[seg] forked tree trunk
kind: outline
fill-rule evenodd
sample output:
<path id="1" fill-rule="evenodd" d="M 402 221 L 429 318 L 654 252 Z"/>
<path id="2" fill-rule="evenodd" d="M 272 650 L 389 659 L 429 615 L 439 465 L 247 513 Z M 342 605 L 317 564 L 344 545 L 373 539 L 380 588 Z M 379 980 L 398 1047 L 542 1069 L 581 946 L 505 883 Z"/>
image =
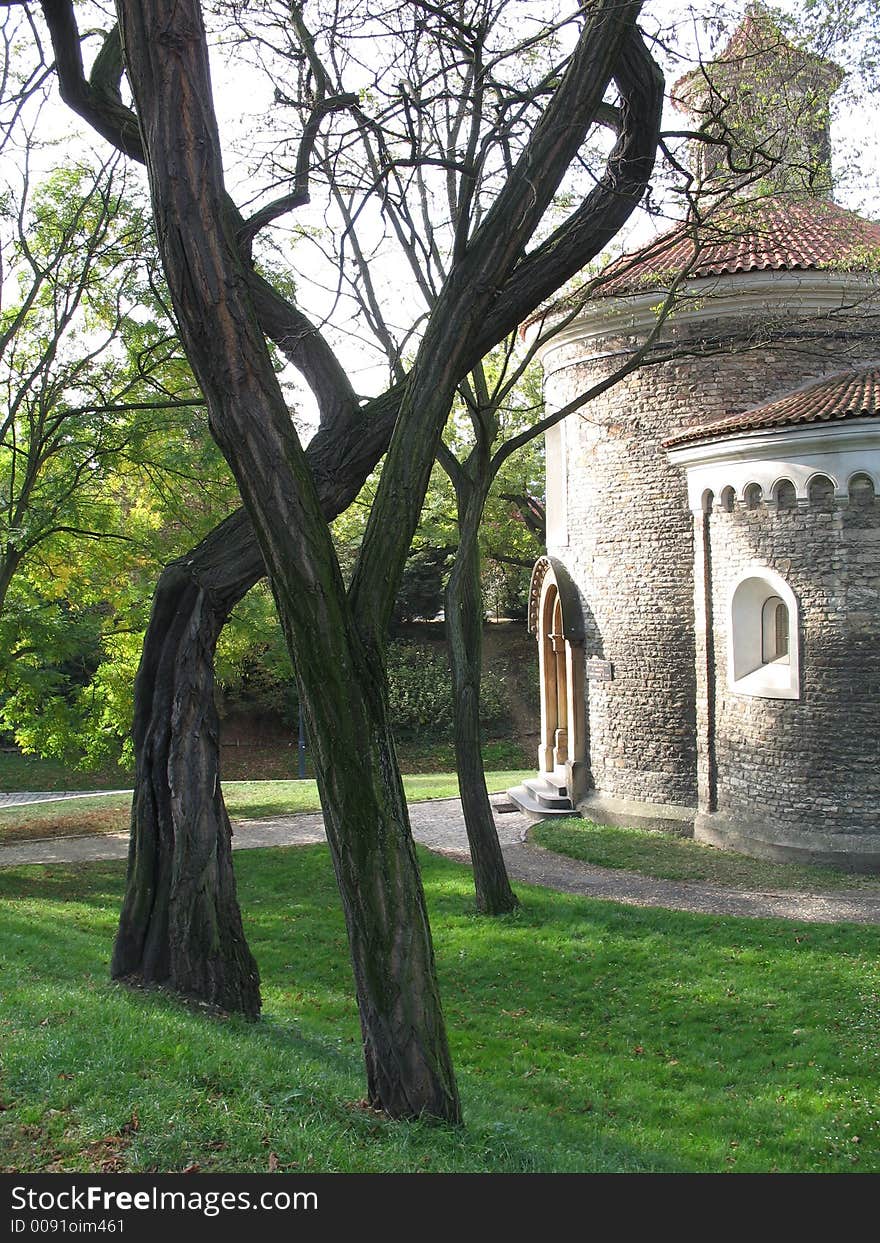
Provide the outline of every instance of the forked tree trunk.
<path id="1" fill-rule="evenodd" d="M 346 920 L 357 987 L 371 1102 L 394 1117 L 432 1116 L 456 1123 L 461 1117 L 439 1000 L 430 933 L 403 793 L 387 722 L 387 692 L 381 650 L 366 649 L 348 601 L 312 472 L 294 431 L 255 312 L 236 239 L 223 229 L 225 196 L 201 15 L 195 0 L 120 0 L 123 42 L 143 133 L 148 136 L 150 184 L 160 250 L 186 350 L 207 401 L 211 430 L 233 471 L 263 555 L 294 666 L 309 733 Z M 370 619 L 381 614 L 400 572 L 395 565 L 389 581 L 369 574 L 363 581 Z M 435 447 L 428 440 L 415 484 L 420 508 Z M 400 545 L 412 535 L 406 526 L 396 532 Z M 194 874 L 187 857 L 188 884 Z"/>
<path id="2" fill-rule="evenodd" d="M 519 905 L 508 878 L 486 786 L 480 739 L 480 698 L 482 631 L 483 617 L 478 532 L 485 496 L 481 489 L 467 489 L 460 485 L 458 491 L 459 521 L 459 547 L 446 589 L 446 623 L 454 697 L 454 738 L 459 787 L 472 862 L 478 911 L 491 915 L 508 914 Z"/>
<path id="3" fill-rule="evenodd" d="M 297 443 L 254 310 L 253 293 L 228 221 L 201 14 L 194 0 L 118 0 L 126 58 L 145 143 L 159 244 L 187 352 L 207 400 L 211 428 L 235 475 L 266 563 L 294 665 L 312 740 L 323 805 L 351 943 L 372 1102 L 397 1118 L 429 1114 L 456 1122 L 460 1115 L 438 997 L 430 936 L 401 785 L 387 723 L 387 698 L 380 639 L 430 475 L 431 462 L 469 349 L 506 279 L 510 276 L 596 112 L 611 69 L 639 5 L 600 1 L 591 13 L 572 63 L 513 173 L 467 247 L 465 258 L 444 288 L 417 355 L 347 601 L 312 474 Z M 559 237 L 553 253 L 568 249 L 586 259 L 582 239 Z M 598 204 L 597 199 L 571 218 L 577 233 Z M 611 178 L 598 198 L 622 194 Z M 189 869 L 188 893 L 198 893 L 198 876 Z M 536 292 L 527 267 L 528 293 Z"/>
<path id="4" fill-rule="evenodd" d="M 221 839 L 228 838 L 228 825 L 217 790 L 218 741 L 206 706 L 198 739 L 198 761 L 182 789 L 192 742 L 186 732 L 198 697 L 212 698 L 211 655 L 222 620 L 264 570 L 262 556 L 250 521 L 239 511 L 234 520 L 243 524 L 225 551 L 254 567 L 235 581 L 238 565 L 228 566 L 227 593 L 218 592 L 211 537 L 163 576 L 149 628 L 135 698 L 138 769 L 127 894 L 114 962 L 117 973 L 159 978 L 179 965 L 181 986 L 230 1005 L 253 1006 L 250 957 L 239 950 L 236 931 L 229 952 L 217 947 L 209 970 L 198 970 L 174 947 L 206 943 L 186 926 L 189 916 L 207 928 L 222 928 L 234 890 L 223 840 L 208 848 L 209 822 Z M 472 284 L 492 289 L 494 301 L 477 313 L 467 337 L 470 353 L 458 363 L 460 377 L 611 240 L 639 200 L 652 171 L 663 98 L 663 78 L 634 27 L 620 45 L 615 30 L 599 30 L 593 55 L 592 28 L 572 83 L 587 84 L 574 102 L 568 95 L 558 112 L 568 117 L 567 126 L 552 133 L 572 133 L 576 146 L 604 88 L 608 65 L 619 56 L 615 73 L 625 101 L 620 113 L 623 129 L 601 180 L 558 232 L 520 259 L 507 282 L 484 277 Z M 200 22 L 191 9 L 177 23 L 157 5 L 119 6 L 120 14 L 146 15 L 157 33 L 142 38 L 129 30 L 129 69 L 133 52 L 146 129 L 123 103 L 118 88 L 122 69 L 118 33 L 112 31 L 87 80 L 72 0 L 43 0 L 62 99 L 100 134 L 134 159 L 148 162 L 143 137 L 162 129 L 161 116 L 177 127 L 176 145 L 181 149 L 189 141 L 186 112 L 211 95 L 207 77 L 183 108 L 161 66 L 151 64 L 150 51 L 200 38 Z M 307 450 L 327 518 L 345 508 L 386 447 L 401 392 L 393 390 L 361 410 L 325 343 L 296 309 L 250 270 L 250 294 L 264 330 L 301 371 L 318 397 L 323 429 Z M 204 870 L 196 910 L 184 906 L 184 895 L 195 887 L 173 881 L 189 859 L 206 858 L 218 861 Z M 240 235 L 243 221 L 227 197 L 212 210 L 229 237 Z M 536 200 L 536 185 L 555 186 L 555 174 L 525 181 L 530 200 Z M 620 31 L 626 29 L 638 5 L 620 11 Z M 201 835 L 202 847 L 191 850 L 187 838 L 191 830 Z M 199 139 L 209 169 L 216 155 Z M 229 916 L 235 931 L 241 922 L 236 908 Z M 325 453 L 312 453 L 325 432 Z M 186 272 L 186 258 L 174 271 Z M 593 83 L 598 94 L 589 102 Z"/>

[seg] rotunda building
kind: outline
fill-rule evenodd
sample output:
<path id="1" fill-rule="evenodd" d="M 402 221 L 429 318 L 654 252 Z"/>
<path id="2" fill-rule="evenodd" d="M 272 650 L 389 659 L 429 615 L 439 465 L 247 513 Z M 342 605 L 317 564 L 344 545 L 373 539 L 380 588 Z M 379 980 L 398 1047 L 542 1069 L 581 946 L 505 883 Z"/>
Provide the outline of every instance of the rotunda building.
<path id="1" fill-rule="evenodd" d="M 533 573 L 529 620 L 539 644 L 541 717 L 537 778 L 510 794 L 536 816 L 575 807 L 597 822 L 663 827 L 757 853 L 841 859 L 854 868 L 880 866 L 877 785 L 880 698 L 877 692 L 876 413 L 868 396 L 880 351 L 880 227 L 827 199 L 830 177 L 817 179 L 815 194 L 787 178 L 753 187 L 749 197 L 721 199 L 639 252 L 617 261 L 578 299 L 558 304 L 525 331 L 540 334 L 547 411 L 586 403 L 546 433 L 547 553 Z M 816 146 L 828 147 L 815 122 L 828 112 L 809 111 Z M 839 78 L 825 71 L 817 74 L 830 93 Z"/>

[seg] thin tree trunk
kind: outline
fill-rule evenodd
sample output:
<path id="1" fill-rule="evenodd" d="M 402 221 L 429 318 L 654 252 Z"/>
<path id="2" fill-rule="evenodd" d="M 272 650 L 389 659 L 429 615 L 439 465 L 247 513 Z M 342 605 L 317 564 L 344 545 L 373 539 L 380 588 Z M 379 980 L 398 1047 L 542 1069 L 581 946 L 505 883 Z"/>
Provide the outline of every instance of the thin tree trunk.
<path id="1" fill-rule="evenodd" d="M 23 557 L 10 550 L 4 557 L 0 558 L 0 615 L 2 615 L 8 590 Z"/>
<path id="2" fill-rule="evenodd" d="M 486 786 L 480 739 L 480 693 L 482 632 L 483 618 L 478 531 L 486 493 L 480 488 L 469 488 L 462 484 L 457 490 L 459 511 L 459 546 L 446 589 L 446 623 L 454 696 L 454 736 L 459 787 L 472 862 L 478 910 L 490 915 L 509 913 L 519 905 L 508 878 Z"/>

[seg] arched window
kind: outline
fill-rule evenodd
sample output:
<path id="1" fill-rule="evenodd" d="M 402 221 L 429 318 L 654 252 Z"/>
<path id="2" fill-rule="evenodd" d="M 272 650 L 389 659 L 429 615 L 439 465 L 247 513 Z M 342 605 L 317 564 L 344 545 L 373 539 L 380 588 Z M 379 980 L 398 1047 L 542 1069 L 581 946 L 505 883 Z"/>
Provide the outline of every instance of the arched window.
<path id="1" fill-rule="evenodd" d="M 817 507 L 827 507 L 833 504 L 835 492 L 834 482 L 827 476 L 819 474 L 813 477 L 810 481 L 808 487 L 808 496 L 810 505 Z"/>
<path id="2" fill-rule="evenodd" d="M 763 496 L 761 485 L 757 483 L 751 483 L 745 488 L 744 495 L 745 504 L 747 509 L 752 510 L 758 509 L 762 502 Z"/>
<path id="3" fill-rule="evenodd" d="M 770 698 L 799 698 L 799 661 L 798 608 L 795 596 L 783 579 L 767 568 L 755 566 L 741 575 L 731 591 L 729 610 L 729 658 L 728 667 L 730 687 L 735 693 Z"/>
<path id="4" fill-rule="evenodd" d="M 730 513 L 734 510 L 735 496 L 735 489 L 731 486 L 726 486 L 722 491 L 720 495 L 720 499 L 721 509 L 725 512 Z"/>
<path id="5" fill-rule="evenodd" d="M 768 664 L 777 661 L 788 664 L 790 643 L 789 630 L 789 616 L 787 607 L 779 596 L 770 596 L 764 602 L 762 609 L 762 664 Z"/>
<path id="6" fill-rule="evenodd" d="M 848 487 L 850 502 L 860 505 L 869 505 L 873 502 L 875 495 L 873 480 L 868 474 L 861 472 L 852 476 Z"/>

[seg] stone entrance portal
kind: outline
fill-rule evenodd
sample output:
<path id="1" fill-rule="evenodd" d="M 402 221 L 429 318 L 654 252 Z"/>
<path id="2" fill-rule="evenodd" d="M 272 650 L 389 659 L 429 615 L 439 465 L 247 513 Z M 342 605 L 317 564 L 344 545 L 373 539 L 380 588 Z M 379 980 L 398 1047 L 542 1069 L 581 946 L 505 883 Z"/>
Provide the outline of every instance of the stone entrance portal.
<path id="1" fill-rule="evenodd" d="M 568 682 L 566 664 L 566 647 L 563 630 L 562 606 L 555 583 L 551 583 L 544 595 L 540 628 L 538 634 L 542 716 L 541 744 L 539 752 L 539 767 L 541 771 L 552 771 L 563 766 L 568 758 Z"/>
<path id="2" fill-rule="evenodd" d="M 584 639 L 582 618 L 575 590 L 564 568 L 554 558 L 542 557 L 535 565 L 531 582 L 529 604 L 529 629 L 537 637 L 539 658 L 541 729 L 538 751 L 538 771 L 558 787 L 564 787 L 573 804 L 587 791 L 586 757 L 586 718 L 584 694 Z"/>

